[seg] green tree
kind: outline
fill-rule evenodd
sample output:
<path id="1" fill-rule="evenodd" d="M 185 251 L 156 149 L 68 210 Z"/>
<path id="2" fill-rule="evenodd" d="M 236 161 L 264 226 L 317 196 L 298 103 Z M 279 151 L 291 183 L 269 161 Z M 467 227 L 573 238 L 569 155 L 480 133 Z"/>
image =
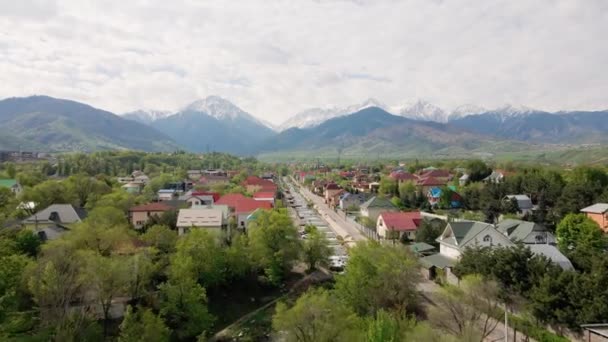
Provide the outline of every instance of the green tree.
<path id="1" fill-rule="evenodd" d="M 301 253 L 301 245 L 297 231 L 286 211 L 272 210 L 274 211 L 261 211 L 251 223 L 248 229 L 249 239 L 252 256 L 255 263 L 259 268 L 263 269 L 270 282 L 274 284 L 279 284 L 286 274 L 291 271 L 292 266 L 298 259 Z"/>
<path id="2" fill-rule="evenodd" d="M 277 306 L 272 321 L 273 328 L 285 341 L 312 342 L 355 341 L 360 340 L 362 322 L 352 310 L 340 302 L 326 290 L 320 289 L 312 289 L 302 295 L 291 308 L 281 301 Z"/>
<path id="3" fill-rule="evenodd" d="M 359 314 L 372 314 L 381 309 L 392 309 L 402 312 L 413 312 L 418 306 L 418 292 L 416 288 L 421 279 L 417 259 L 402 245 L 382 245 L 376 242 L 364 242 L 359 244 L 351 249 L 349 260 L 344 273 L 337 277 L 335 286 L 336 295 Z"/>
<path id="4" fill-rule="evenodd" d="M 447 224 L 447 222 L 439 220 L 425 220 L 427 219 L 421 221 L 420 227 L 416 231 L 415 242 L 424 242 L 434 246 L 438 247 L 436 240 L 443 232 Z"/>
<path id="5" fill-rule="evenodd" d="M 182 267 L 189 264 L 192 268 L 190 271 L 196 278 L 199 283 L 207 287 L 217 286 L 223 283 L 226 278 L 226 263 L 225 248 L 221 244 L 219 236 L 203 229 L 194 229 L 178 240 L 176 247 L 176 252 L 171 258 L 171 268 Z"/>
<path id="6" fill-rule="evenodd" d="M 558 244 L 561 250 L 567 253 L 569 249 L 575 248 L 581 246 L 586 248 L 599 249 L 603 248 L 605 245 L 605 239 L 601 230 L 595 221 L 589 218 L 584 214 L 567 214 L 560 222 L 557 226 L 556 235 L 557 233 Z"/>
<path id="7" fill-rule="evenodd" d="M 327 265 L 329 261 L 329 257 L 331 256 L 333 251 L 329 244 L 329 242 L 323 233 L 318 230 L 315 226 L 311 226 L 314 227 L 307 232 L 307 238 L 303 244 L 303 251 L 304 261 L 308 264 L 309 270 L 314 270 L 319 265 Z"/>
<path id="8" fill-rule="evenodd" d="M 104 315 L 104 336 L 107 336 L 108 330 L 107 330 L 110 317 L 110 310 L 114 299 L 122 295 L 127 294 L 129 282 L 131 276 L 130 269 L 124 257 L 112 256 L 108 257 L 92 252 L 87 252 L 81 254 L 84 261 L 82 281 L 86 286 L 88 290 L 88 294 L 93 296 L 101 307 Z"/>
<path id="9" fill-rule="evenodd" d="M 118 338 L 118 342 L 158 342 L 169 341 L 170 335 L 170 331 L 161 318 L 153 313 L 150 309 L 138 308 L 137 312 L 133 312 L 133 308 L 129 305 L 127 308 L 123 321 L 120 326 L 120 334 Z"/>
<path id="10" fill-rule="evenodd" d="M 192 278 L 186 274 L 178 274 L 171 277 L 168 282 L 161 284 L 160 288 L 160 313 L 169 327 L 172 329 L 175 336 L 178 340 L 190 339 L 208 331 L 212 327 L 214 319 L 207 309 L 207 298 L 205 289 L 201 286 Z"/>
<path id="11" fill-rule="evenodd" d="M 429 313 L 429 318 L 433 324 L 451 333 L 468 341 L 477 341 L 482 342 L 495 330 L 498 324 L 498 320 L 493 319 L 489 313 L 494 313 L 499 309 L 498 292 L 498 288 L 494 282 L 484 280 L 480 275 L 469 275 L 463 279 L 460 287 L 450 286 L 444 287 L 435 295 L 434 299 L 437 305 L 432 308 Z"/>
<path id="12" fill-rule="evenodd" d="M 469 180 L 472 182 L 477 182 L 482 180 L 491 174 L 492 172 L 491 168 L 486 165 L 483 161 L 479 160 L 472 160 L 467 163 L 467 171 L 469 175 Z"/>
<path id="13" fill-rule="evenodd" d="M 145 233 L 142 236 L 142 240 L 151 245 L 157 248 L 161 252 L 166 254 L 173 253 L 175 250 L 178 237 L 176 231 L 170 230 L 167 226 L 161 225 L 154 225 L 147 229 Z"/>
<path id="14" fill-rule="evenodd" d="M 40 249 L 41 241 L 39 237 L 35 233 L 30 230 L 25 229 L 18 232 L 15 238 L 16 247 L 18 251 L 32 257 L 36 257 Z"/>

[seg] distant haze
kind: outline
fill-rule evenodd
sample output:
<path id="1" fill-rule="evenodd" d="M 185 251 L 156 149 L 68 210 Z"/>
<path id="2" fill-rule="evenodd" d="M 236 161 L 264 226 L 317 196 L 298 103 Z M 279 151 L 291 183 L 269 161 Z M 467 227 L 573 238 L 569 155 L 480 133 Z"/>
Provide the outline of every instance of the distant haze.
<path id="1" fill-rule="evenodd" d="M 277 124 L 311 108 L 344 108 L 373 97 L 393 109 L 422 99 L 449 112 L 465 103 L 492 109 L 511 103 L 551 111 L 578 109 L 585 110 L 608 110 L 608 0 L 453 1 L 433 0 L 304 0 L 290 1 L 268 0 L 229 1 L 152 0 L 140 1 L 19 0 L 0 2 L 0 98 L 43 94 L 80 101 L 117 113 L 147 109 L 173 111 L 211 94 L 226 98 L 261 120 Z"/>

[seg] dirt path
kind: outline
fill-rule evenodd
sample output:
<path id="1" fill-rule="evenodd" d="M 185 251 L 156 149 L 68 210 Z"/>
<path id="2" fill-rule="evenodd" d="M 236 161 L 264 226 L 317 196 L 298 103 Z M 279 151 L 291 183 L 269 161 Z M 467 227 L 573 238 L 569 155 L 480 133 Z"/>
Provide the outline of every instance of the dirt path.
<path id="1" fill-rule="evenodd" d="M 234 322 L 217 333 L 208 340 L 211 341 L 222 341 L 227 338 L 233 336 L 233 330 L 238 327 L 243 323 L 255 316 L 258 312 L 265 310 L 274 305 L 281 300 L 285 299 L 289 296 L 295 293 L 301 293 L 307 290 L 311 285 L 326 281 L 334 277 L 329 271 L 322 269 L 323 270 L 318 270 L 306 276 L 293 284 L 288 293 L 285 294 L 244 315 Z"/>

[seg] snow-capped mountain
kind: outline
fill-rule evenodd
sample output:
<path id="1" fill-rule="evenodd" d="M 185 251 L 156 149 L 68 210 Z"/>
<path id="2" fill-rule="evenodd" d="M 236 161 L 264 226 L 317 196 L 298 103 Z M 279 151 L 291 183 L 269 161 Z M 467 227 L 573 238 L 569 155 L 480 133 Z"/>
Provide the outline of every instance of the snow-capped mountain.
<path id="1" fill-rule="evenodd" d="M 186 106 L 175 114 L 153 122 L 152 126 L 172 138 L 183 146 L 187 146 L 190 150 L 199 152 L 212 150 L 243 154 L 250 153 L 257 143 L 276 133 L 264 123 L 227 100 L 217 96 L 210 96 L 203 99 L 197 100 Z"/>
<path id="2" fill-rule="evenodd" d="M 363 102 L 345 107 L 312 108 L 301 112 L 295 115 L 277 127 L 279 131 L 282 131 L 292 127 L 302 128 L 307 128 L 316 126 L 330 119 L 354 113 L 366 108 L 373 107 L 378 107 L 386 110 L 387 106 L 375 99 L 371 98 Z"/>
<path id="3" fill-rule="evenodd" d="M 220 121 L 225 120 L 233 121 L 245 119 L 253 121 L 263 125 L 265 124 L 253 116 L 227 100 L 218 96 L 209 96 L 205 98 L 197 100 L 183 108 L 178 114 L 188 112 L 197 112 L 206 114 Z"/>
<path id="4" fill-rule="evenodd" d="M 448 117 L 448 121 L 451 120 L 471 115 L 481 114 L 489 111 L 485 108 L 477 105 L 471 104 L 466 104 L 457 107 L 451 111 Z"/>
<path id="5" fill-rule="evenodd" d="M 399 112 L 398 115 L 408 118 L 421 121 L 432 121 L 445 123 L 448 119 L 448 115 L 444 110 L 437 106 L 428 102 L 421 100 L 416 101 L 416 102 L 403 106 Z"/>
<path id="6" fill-rule="evenodd" d="M 142 123 L 149 124 L 155 121 L 160 119 L 165 118 L 173 114 L 174 113 L 169 111 L 153 110 L 139 110 L 131 112 L 125 113 L 121 116 L 126 119 L 137 121 Z"/>

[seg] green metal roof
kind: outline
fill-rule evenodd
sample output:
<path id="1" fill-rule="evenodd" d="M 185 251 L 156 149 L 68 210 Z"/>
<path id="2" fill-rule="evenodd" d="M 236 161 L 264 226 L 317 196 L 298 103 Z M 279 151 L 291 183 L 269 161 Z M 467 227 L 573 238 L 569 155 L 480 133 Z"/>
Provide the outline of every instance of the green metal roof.
<path id="1" fill-rule="evenodd" d="M 533 222 L 511 219 L 507 219 L 497 225 L 497 229 L 502 233 L 506 233 L 511 240 L 523 240 L 530 234 L 534 231 L 545 231 L 542 226 L 538 225 Z"/>
<path id="2" fill-rule="evenodd" d="M 461 246 L 465 244 L 472 239 L 478 234 L 489 226 L 489 224 L 481 222 L 453 222 L 449 224 L 451 225 L 458 242 Z"/>
<path id="3" fill-rule="evenodd" d="M 419 242 L 409 245 L 408 248 L 413 252 L 418 253 L 430 251 L 435 249 L 435 247 L 431 245 L 424 242 Z"/>
<path id="4" fill-rule="evenodd" d="M 456 264 L 456 260 L 450 258 L 438 253 L 439 254 L 435 254 L 421 258 L 419 260 L 423 267 L 428 269 L 433 266 L 443 269 L 447 267 L 452 267 Z"/>
<path id="5" fill-rule="evenodd" d="M 361 205 L 361 208 L 381 208 L 394 209 L 398 208 L 389 200 L 384 198 L 374 196 L 367 201 Z"/>
<path id="6" fill-rule="evenodd" d="M 3 187 L 10 188 L 17 184 L 17 181 L 14 179 L 0 179 L 0 187 Z"/>

